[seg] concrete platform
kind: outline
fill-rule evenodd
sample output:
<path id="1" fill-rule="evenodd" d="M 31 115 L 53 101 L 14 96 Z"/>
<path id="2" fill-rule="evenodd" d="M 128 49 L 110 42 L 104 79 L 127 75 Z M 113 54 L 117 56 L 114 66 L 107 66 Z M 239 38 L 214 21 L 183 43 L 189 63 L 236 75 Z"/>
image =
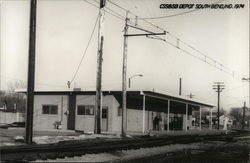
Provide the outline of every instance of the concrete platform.
<path id="1" fill-rule="evenodd" d="M 147 131 L 143 134 L 142 132 L 128 132 L 128 135 L 147 135 L 147 134 L 159 136 L 168 135 L 213 135 L 225 133 L 230 132 L 230 130 L 220 130 L 212 129 L 214 130 L 204 129 L 201 130 L 195 129 L 186 131 L 178 130 L 162 131 L 155 131 L 153 130 Z"/>

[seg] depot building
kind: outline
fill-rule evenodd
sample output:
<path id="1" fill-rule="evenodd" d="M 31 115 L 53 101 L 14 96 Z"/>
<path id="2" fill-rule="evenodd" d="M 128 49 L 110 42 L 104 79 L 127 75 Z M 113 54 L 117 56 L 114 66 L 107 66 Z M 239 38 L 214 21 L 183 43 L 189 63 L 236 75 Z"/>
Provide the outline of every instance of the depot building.
<path id="1" fill-rule="evenodd" d="M 169 130 L 190 130 L 198 127 L 194 123 L 193 113 L 198 111 L 200 115 L 197 119 L 199 123 L 198 128 L 201 129 L 201 115 L 202 109 L 207 109 L 212 110 L 213 105 L 180 96 L 175 96 L 167 94 L 159 93 L 152 91 L 127 91 L 127 132 L 145 132 L 148 130 L 156 130 L 160 131 Z M 34 129 L 53 129 L 76 130 L 86 132 L 93 132 L 94 128 L 95 114 L 94 116 L 95 100 L 96 91 L 36 91 L 34 94 L 34 120 L 33 125 Z M 102 98 L 101 123 L 101 130 L 103 131 L 115 133 L 116 132 L 121 132 L 122 110 L 122 91 L 102 91 Z"/>

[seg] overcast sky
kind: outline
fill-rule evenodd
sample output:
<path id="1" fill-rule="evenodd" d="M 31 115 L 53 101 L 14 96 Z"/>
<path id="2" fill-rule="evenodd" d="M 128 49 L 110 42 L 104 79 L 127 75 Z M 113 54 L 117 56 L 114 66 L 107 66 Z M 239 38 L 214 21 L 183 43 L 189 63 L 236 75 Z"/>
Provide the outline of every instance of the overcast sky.
<path id="1" fill-rule="evenodd" d="M 249 61 L 249 5 L 246 0 L 225 0 L 220 4 L 245 4 L 244 9 L 203 9 L 179 15 L 175 14 L 191 11 L 193 9 L 159 9 L 160 4 L 165 3 L 211 4 L 218 0 L 182 0 L 177 1 L 167 0 L 111 0 L 115 3 L 129 10 L 142 18 L 147 18 L 176 15 L 160 19 L 147 20 L 165 29 L 169 32 L 210 57 L 220 62 L 234 72 L 233 76 L 205 63 L 162 41 L 143 37 L 129 37 L 128 44 L 128 77 L 137 74 L 143 74 L 143 78 L 133 78 L 131 89 L 154 89 L 167 93 L 178 94 L 179 84 L 179 78 L 182 78 L 183 97 L 191 93 L 198 99 L 216 104 L 217 96 L 211 85 L 217 81 L 224 82 L 226 87 L 222 94 L 221 106 L 227 110 L 233 106 L 242 106 L 244 101 L 248 101 L 249 91 L 247 82 L 242 82 L 241 77 L 248 77 Z M 88 42 L 98 14 L 98 8 L 86 2 L 87 0 L 38 0 L 37 9 L 36 72 L 36 90 L 68 90 L 66 82 L 72 79 Z M 28 39 L 29 16 L 30 0 L 1 0 L 1 6 L 1 65 L 1 89 L 6 89 L 8 82 L 22 81 L 27 83 Z M 104 31 L 103 82 L 103 89 L 114 90 L 121 90 L 122 72 L 123 37 L 124 21 L 107 13 L 105 14 Z M 97 33 L 96 28 L 88 50 L 75 79 L 72 84 L 84 90 L 95 90 L 96 79 Z M 107 1 L 107 7 L 125 17 L 125 12 Z M 139 20 L 138 24 L 148 30 L 156 32 L 162 31 Z M 176 41 L 172 36 L 160 36 L 176 46 Z M 180 47 L 195 55 L 200 55 L 180 43 Z M 135 33 L 139 31 L 129 29 L 129 33 Z M 129 13 L 129 19 L 134 20 L 134 16 Z M 92 3 L 98 5 L 94 0 L 88 0 Z"/>

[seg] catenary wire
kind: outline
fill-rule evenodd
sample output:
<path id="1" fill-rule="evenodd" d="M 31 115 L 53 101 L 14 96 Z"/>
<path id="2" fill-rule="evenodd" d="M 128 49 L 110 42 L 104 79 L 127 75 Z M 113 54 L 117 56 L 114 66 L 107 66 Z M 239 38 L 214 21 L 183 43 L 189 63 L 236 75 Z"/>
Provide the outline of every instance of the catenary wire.
<path id="1" fill-rule="evenodd" d="M 75 72 L 70 82 L 71 84 L 73 82 L 79 70 L 83 60 L 86 55 L 88 48 L 93 37 L 94 32 L 96 28 L 97 23 L 99 18 L 99 13 L 96 19 L 95 24 L 90 37 L 86 47 L 83 54 L 81 59 Z"/>
<path id="2" fill-rule="evenodd" d="M 210 57 L 206 55 L 197 49 L 190 45 L 184 41 L 180 39 L 175 35 L 171 33 L 163 28 L 158 26 L 147 20 L 142 18 L 139 19 L 142 20 L 147 23 L 153 26 L 158 29 L 163 30 L 161 31 L 166 31 L 167 34 L 172 37 L 179 41 L 185 45 L 198 53 L 204 57 L 204 59 L 202 59 L 193 54 L 190 56 L 192 56 L 214 67 L 228 74 L 229 74 L 234 77 L 236 75 L 234 71 L 228 68 L 221 63 Z M 138 16 L 127 9 L 115 3 L 110 0 L 108 0 L 108 2 L 121 9 L 125 11 L 130 13 L 130 14 L 135 16 L 139 18 Z M 179 48 L 175 45 L 172 43 L 167 41 L 161 37 L 157 36 L 154 36 L 160 39 L 170 45 L 175 47 L 190 55 L 192 53 L 186 51 L 186 50 Z M 214 62 L 214 65 L 208 62 L 207 59 L 208 59 Z M 221 0 L 223 1 L 216 2 L 219 3 L 220 3 L 225 0 Z M 230 71 L 228 71 L 224 70 L 226 69 Z M 214 5 L 216 3 L 215 1 Z M 220 67 L 217 66 L 219 65 Z"/>

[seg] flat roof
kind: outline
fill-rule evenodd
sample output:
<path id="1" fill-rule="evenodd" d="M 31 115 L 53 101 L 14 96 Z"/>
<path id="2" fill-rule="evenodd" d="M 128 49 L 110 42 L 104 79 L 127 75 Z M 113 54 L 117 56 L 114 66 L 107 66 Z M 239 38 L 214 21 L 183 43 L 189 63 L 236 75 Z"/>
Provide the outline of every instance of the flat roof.
<path id="1" fill-rule="evenodd" d="M 175 101 L 181 103 L 187 103 L 192 105 L 196 105 L 209 107 L 213 107 L 216 105 L 198 100 L 189 98 L 183 96 L 175 95 L 168 93 L 164 92 L 164 93 L 154 91 L 146 90 L 127 90 L 127 95 L 133 96 L 136 98 L 143 95 L 150 97 L 151 99 L 154 98 L 163 101 L 172 100 L 170 101 Z M 64 91 L 46 91 L 42 90 L 44 91 L 35 91 L 34 94 L 37 95 L 68 95 L 72 94 L 79 95 L 95 95 L 96 93 L 96 91 L 74 91 L 70 90 Z M 105 90 L 101 92 L 104 94 L 102 95 L 122 95 L 122 91 L 118 90 L 112 91 Z M 17 90 L 16 92 L 22 93 L 26 93 L 26 90 Z"/>

